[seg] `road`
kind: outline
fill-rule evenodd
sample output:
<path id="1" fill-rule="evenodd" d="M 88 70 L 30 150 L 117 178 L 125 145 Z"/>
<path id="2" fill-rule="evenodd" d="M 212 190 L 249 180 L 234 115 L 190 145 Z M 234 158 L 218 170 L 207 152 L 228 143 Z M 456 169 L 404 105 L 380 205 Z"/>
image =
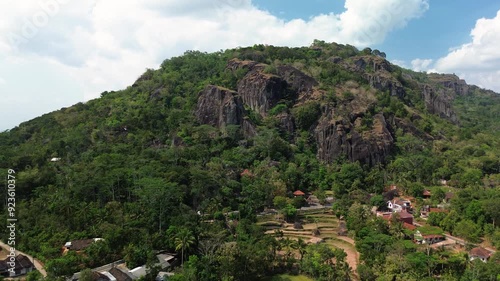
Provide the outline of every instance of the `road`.
<path id="1" fill-rule="evenodd" d="M 16 251 L 16 255 L 20 254 L 24 255 L 30 259 L 34 264 L 37 270 L 41 273 L 43 277 L 46 277 L 47 275 L 46 271 L 45 271 L 43 263 L 41 263 L 38 259 L 34 259 L 32 256 L 17 250 Z M 0 247 L 1 247 L 7 251 L 11 250 L 10 249 L 10 246 L 0 241 Z"/>
<path id="2" fill-rule="evenodd" d="M 464 246 L 467 244 L 472 244 L 465 241 L 465 240 L 451 235 L 447 233 L 444 233 L 444 235 L 446 238 L 447 239 L 452 240 Z M 494 249 L 486 247 L 482 247 L 489 251 L 493 254 L 496 252 Z M 424 225 L 414 222 L 414 225 L 420 227 L 421 227 Z M 473 244 L 473 245 L 478 246 L 480 245 Z"/>

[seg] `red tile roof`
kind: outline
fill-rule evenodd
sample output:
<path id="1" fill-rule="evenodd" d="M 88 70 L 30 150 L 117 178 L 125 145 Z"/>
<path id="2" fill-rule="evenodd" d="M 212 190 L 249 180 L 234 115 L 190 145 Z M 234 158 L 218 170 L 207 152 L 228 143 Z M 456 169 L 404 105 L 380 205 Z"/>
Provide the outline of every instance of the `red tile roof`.
<path id="1" fill-rule="evenodd" d="M 423 193 L 424 196 L 431 196 L 431 192 L 428 190 L 424 190 Z"/>
<path id="2" fill-rule="evenodd" d="M 296 191 L 292 194 L 295 196 L 304 196 L 305 194 L 305 193 L 299 190 Z"/>
<path id="3" fill-rule="evenodd" d="M 404 222 L 403 225 L 403 227 L 407 229 L 412 231 L 416 229 L 417 227 L 411 224 Z"/>
<path id="4" fill-rule="evenodd" d="M 399 216 L 401 219 L 408 218 L 413 218 L 413 215 L 409 213 L 405 212 L 401 212 L 400 211 Z"/>

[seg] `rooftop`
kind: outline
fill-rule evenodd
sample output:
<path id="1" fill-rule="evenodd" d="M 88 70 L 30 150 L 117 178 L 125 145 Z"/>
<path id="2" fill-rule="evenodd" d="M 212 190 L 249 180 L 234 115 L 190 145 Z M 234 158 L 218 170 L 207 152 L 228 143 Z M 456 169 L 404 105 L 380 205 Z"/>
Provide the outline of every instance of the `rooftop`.
<path id="1" fill-rule="evenodd" d="M 305 194 L 305 193 L 299 190 L 296 191 L 292 193 L 294 194 L 292 195 L 297 196 L 304 196 Z"/>
<path id="2" fill-rule="evenodd" d="M 489 258 L 491 255 L 490 251 L 489 251 L 484 248 L 480 247 L 476 247 L 476 248 L 471 249 L 470 253 L 469 253 L 471 257 Z"/>

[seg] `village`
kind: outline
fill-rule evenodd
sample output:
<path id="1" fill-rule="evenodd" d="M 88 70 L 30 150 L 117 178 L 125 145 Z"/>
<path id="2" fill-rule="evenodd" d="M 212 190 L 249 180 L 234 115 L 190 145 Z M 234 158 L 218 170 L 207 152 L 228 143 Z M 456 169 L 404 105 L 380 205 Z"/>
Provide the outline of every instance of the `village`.
<path id="1" fill-rule="evenodd" d="M 332 204 L 335 200 L 330 191 L 324 200 L 319 200 L 316 195 L 297 190 L 293 194 L 293 198 L 302 200 L 305 204 L 298 209 L 293 219 L 286 221 L 280 211 L 273 209 L 267 209 L 258 215 L 258 224 L 266 230 L 266 234 L 274 236 L 279 241 L 293 241 L 302 240 L 307 244 L 325 243 L 332 248 L 342 249 L 347 255 L 347 262 L 351 269 L 351 276 L 352 280 L 358 280 L 356 269 L 360 262 L 354 239 L 346 226 L 345 218 L 336 216 L 332 209 Z M 454 196 L 454 192 L 447 192 L 442 201 L 434 206 L 428 204 L 432 194 L 430 190 L 424 190 L 418 204 L 415 198 L 408 196 L 401 196 L 397 186 L 389 185 L 383 194 L 384 206 L 374 206 L 369 210 L 372 216 L 383 219 L 389 224 L 400 224 L 406 236 L 417 245 L 431 249 L 447 249 L 458 252 L 467 252 L 470 261 L 478 259 L 485 263 L 495 252 L 493 248 L 480 245 L 474 245 L 460 238 L 452 236 L 438 227 L 434 227 L 427 224 L 428 217 L 433 213 L 447 213 Z M 128 269 L 126 262 L 122 259 L 87 271 L 76 272 L 66 280 L 71 281 L 84 280 L 103 281 L 130 281 L 140 279 L 153 272 L 156 276 L 155 281 L 162 281 L 173 275 L 174 268 L 179 265 L 180 261 L 177 254 L 159 250 L 155 255 L 157 260 L 153 265 L 143 265 Z M 23 280 L 29 272 L 37 270 L 45 277 L 46 273 L 41 262 L 26 254 L 18 251 L 15 258 L 8 256 L 8 245 L 1 243 L 2 251 L 0 251 L 0 275 L 6 279 Z M 66 255 L 71 251 L 85 256 L 85 249 L 95 243 L 99 243 L 105 239 L 99 238 L 68 240 L 61 248 L 61 255 Z M 287 257 L 300 254 L 290 246 L 287 250 L 282 250 L 277 254 Z M 231 212 L 224 214 L 229 222 L 239 212 Z M 208 220 L 204 223 L 213 223 L 213 220 Z M 83 277 L 84 273 L 91 275 Z"/>

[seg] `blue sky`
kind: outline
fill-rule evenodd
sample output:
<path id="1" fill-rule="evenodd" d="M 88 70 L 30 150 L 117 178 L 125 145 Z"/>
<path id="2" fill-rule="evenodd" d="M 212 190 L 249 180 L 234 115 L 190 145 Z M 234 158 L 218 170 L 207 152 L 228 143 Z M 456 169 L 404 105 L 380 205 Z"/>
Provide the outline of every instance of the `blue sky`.
<path id="1" fill-rule="evenodd" d="M 391 62 L 419 71 L 455 73 L 469 83 L 500 92 L 500 26 L 500 1 L 495 0 L 311 0 L 307 1 L 283 0 L 98 0 L 71 1 L 67 0 L 5 0 L 0 3 L 0 66 L 0 130 L 10 129 L 22 122 L 51 111 L 96 98 L 104 91 L 123 89 L 132 83 L 147 68 L 157 68 L 164 59 L 195 49 L 208 52 L 260 43 L 284 46 L 308 46 L 315 39 L 354 45 L 360 48 L 368 46 L 385 52 Z"/>
<path id="2" fill-rule="evenodd" d="M 384 42 L 370 46 L 386 52 L 390 58 L 409 62 L 417 57 L 432 59 L 437 59 L 446 55 L 450 49 L 466 43 L 470 40 L 470 32 L 479 18 L 493 18 L 500 9 L 500 1 L 490 0 L 478 0 L 474 1 L 464 0 L 435 0 L 429 2 L 429 8 L 422 17 L 410 21 L 406 27 L 395 31 L 389 34 Z M 344 1 L 314 0 L 305 1 L 293 0 L 254 0 L 255 5 L 285 19 L 290 20 L 297 18 L 301 18 L 305 20 L 322 13 L 340 13 L 345 11 Z"/>

